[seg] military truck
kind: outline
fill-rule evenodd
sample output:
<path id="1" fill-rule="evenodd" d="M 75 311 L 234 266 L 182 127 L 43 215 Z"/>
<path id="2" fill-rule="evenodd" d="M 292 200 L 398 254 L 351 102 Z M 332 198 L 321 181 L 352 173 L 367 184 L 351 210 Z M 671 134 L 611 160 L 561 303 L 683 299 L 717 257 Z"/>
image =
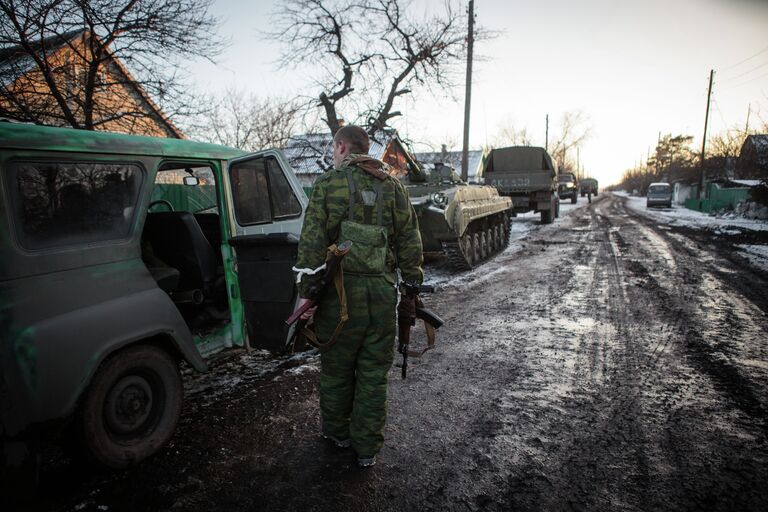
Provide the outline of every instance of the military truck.
<path id="1" fill-rule="evenodd" d="M 485 185 L 495 186 L 501 195 L 510 197 L 513 202 L 514 215 L 531 211 L 541 214 L 541 222 L 545 224 L 552 223 L 559 214 L 559 202 L 557 190 L 557 168 L 549 155 L 543 147 L 515 146 L 493 149 L 486 161 L 482 171 Z"/>
<path id="2" fill-rule="evenodd" d="M 280 350 L 293 334 L 284 323 L 298 300 L 293 271 L 307 198 L 281 151 L 270 150 L 249 154 L 237 149 L 196 142 L 7 123 L 0 124 L 0 346 L 0 483 L 7 483 L 5 468 L 13 475 L 36 460 L 30 449 L 43 441 L 61 438 L 90 460 L 115 469 L 135 464 L 161 449 L 173 435 L 182 407 L 181 362 L 200 372 L 207 368 L 203 355 L 225 347 L 253 345 Z"/>
<path id="3" fill-rule="evenodd" d="M 579 182 L 580 186 L 580 194 L 582 198 L 588 194 L 596 196 L 598 193 L 598 181 L 593 178 L 584 178 Z"/>
<path id="4" fill-rule="evenodd" d="M 458 270 L 471 269 L 506 247 L 508 243 L 512 200 L 500 195 L 494 187 L 466 184 L 450 166 L 438 162 L 430 173 L 416 162 L 409 162 L 409 175 L 403 178 L 418 218 L 424 251 L 444 253 L 451 267 Z"/>
<path id="5" fill-rule="evenodd" d="M 578 188 L 579 184 L 576 176 L 572 173 L 560 173 L 557 178 L 558 186 L 558 195 L 559 199 L 570 198 L 572 204 L 577 204 Z"/>

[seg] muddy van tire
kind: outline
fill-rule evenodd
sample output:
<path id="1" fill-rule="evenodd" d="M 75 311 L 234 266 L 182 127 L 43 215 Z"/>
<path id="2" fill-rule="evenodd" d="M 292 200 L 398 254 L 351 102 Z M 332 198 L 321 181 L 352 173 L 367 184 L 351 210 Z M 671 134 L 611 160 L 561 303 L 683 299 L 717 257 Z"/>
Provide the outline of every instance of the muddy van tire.
<path id="1" fill-rule="evenodd" d="M 154 454 L 170 440 L 177 426 L 182 406 L 182 382 L 177 363 L 167 352 L 155 346 L 139 345 L 122 350 L 105 360 L 95 374 L 82 406 L 79 421 L 81 444 L 87 452 L 86 456 L 102 466 L 118 469 L 133 465 Z"/>

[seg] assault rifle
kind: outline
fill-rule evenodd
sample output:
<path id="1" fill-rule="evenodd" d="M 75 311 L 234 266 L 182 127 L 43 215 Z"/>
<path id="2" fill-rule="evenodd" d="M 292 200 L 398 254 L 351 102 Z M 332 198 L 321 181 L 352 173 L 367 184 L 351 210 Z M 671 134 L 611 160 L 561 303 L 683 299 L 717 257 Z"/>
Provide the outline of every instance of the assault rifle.
<path id="1" fill-rule="evenodd" d="M 337 245 L 333 245 L 328 248 L 328 253 L 325 265 L 326 267 L 323 276 L 309 288 L 308 295 L 308 300 L 289 317 L 284 323 L 289 326 L 296 322 L 304 312 L 316 305 L 323 295 L 328 287 L 333 283 L 337 270 L 344 256 L 348 253 L 352 246 L 352 240 L 347 240 Z"/>
<path id="2" fill-rule="evenodd" d="M 408 355 L 421 356 L 428 350 L 434 347 L 435 335 L 435 330 L 442 326 L 444 322 L 439 316 L 430 310 L 424 307 L 418 295 L 425 292 L 430 293 L 434 293 L 434 287 L 427 285 L 418 285 L 407 283 L 401 283 L 401 291 L 405 296 L 414 298 L 416 302 L 415 317 L 411 317 L 399 316 L 398 321 L 399 332 L 398 335 L 398 352 L 403 356 L 401 373 L 402 379 L 406 379 L 408 360 Z M 428 342 L 427 347 L 420 351 L 410 351 L 409 347 L 411 330 L 417 319 L 424 320 Z"/>

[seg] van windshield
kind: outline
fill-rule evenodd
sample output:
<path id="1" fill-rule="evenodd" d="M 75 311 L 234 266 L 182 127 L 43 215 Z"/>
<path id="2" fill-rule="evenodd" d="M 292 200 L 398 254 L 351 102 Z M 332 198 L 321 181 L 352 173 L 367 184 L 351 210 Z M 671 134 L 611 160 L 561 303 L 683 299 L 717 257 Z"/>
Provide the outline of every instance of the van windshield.
<path id="1" fill-rule="evenodd" d="M 670 191 L 670 187 L 667 185 L 656 185 L 649 187 L 649 193 L 657 193 L 655 194 L 663 193 L 667 193 Z"/>

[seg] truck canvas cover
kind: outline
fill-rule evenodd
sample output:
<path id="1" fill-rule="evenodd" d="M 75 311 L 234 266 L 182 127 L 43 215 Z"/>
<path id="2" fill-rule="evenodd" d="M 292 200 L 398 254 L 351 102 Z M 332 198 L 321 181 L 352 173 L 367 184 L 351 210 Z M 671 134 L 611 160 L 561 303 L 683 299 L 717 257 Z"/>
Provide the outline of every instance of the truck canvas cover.
<path id="1" fill-rule="evenodd" d="M 518 146 L 516 147 L 494 149 L 491 153 L 491 158 L 487 170 L 489 172 L 506 172 L 538 170 L 551 170 L 554 174 L 555 168 L 549 155 L 543 148 L 537 147 L 532 147 Z"/>

